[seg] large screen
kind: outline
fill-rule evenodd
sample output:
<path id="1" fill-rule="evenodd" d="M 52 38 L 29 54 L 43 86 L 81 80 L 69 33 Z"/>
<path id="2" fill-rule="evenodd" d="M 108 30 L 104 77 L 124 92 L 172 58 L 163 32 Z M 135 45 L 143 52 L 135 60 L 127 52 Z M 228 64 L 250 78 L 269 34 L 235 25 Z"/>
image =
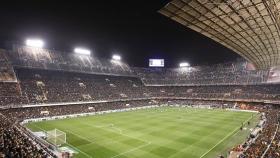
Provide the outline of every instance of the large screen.
<path id="1" fill-rule="evenodd" d="M 164 59 L 149 59 L 149 66 L 152 67 L 164 67 Z"/>

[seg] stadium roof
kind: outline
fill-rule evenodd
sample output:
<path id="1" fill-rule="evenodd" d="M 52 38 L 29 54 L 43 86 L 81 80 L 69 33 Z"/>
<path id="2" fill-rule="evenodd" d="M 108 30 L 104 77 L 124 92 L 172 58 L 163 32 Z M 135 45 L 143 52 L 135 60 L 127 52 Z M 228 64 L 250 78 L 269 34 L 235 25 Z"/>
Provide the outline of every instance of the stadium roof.
<path id="1" fill-rule="evenodd" d="M 210 38 L 232 50 L 254 64 L 257 68 L 262 69 L 271 68 L 269 67 L 280 65 L 280 0 L 173 0 L 158 11 L 162 14 Z"/>

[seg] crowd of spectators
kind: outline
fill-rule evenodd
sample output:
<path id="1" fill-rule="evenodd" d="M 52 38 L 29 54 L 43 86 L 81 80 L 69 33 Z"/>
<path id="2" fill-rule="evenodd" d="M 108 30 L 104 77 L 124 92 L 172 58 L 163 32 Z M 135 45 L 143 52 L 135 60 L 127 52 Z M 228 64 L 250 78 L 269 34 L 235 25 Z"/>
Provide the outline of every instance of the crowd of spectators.
<path id="1" fill-rule="evenodd" d="M 15 74 L 14 74 L 12 65 L 11 65 L 9 60 L 6 54 L 6 51 L 1 49 L 0 50 L 0 81 L 4 82 L 8 82 L 15 81 L 16 79 Z"/>
<path id="2" fill-rule="evenodd" d="M 17 105 L 26 103 L 26 101 L 24 97 L 23 97 L 21 93 L 20 86 L 17 82 L 0 82 L 0 106 L 11 105 Z"/>
<path id="3" fill-rule="evenodd" d="M 25 134 L 17 124 L 10 119 L 1 114 L 0 115 L 0 157 L 7 158 L 46 158 L 50 157 L 51 153 L 46 152 L 39 144 Z"/>
<path id="4" fill-rule="evenodd" d="M 34 104 L 49 103 L 90 101 L 107 100 L 115 100 L 128 99 L 162 97 L 175 98 L 179 97 L 189 99 L 199 99 L 222 100 L 242 100 L 259 101 L 261 102 L 265 100 L 278 101 L 280 100 L 280 84 L 241 85 L 211 85 L 189 86 L 145 86 L 139 78 L 135 77 L 122 76 L 102 75 L 69 72 L 63 71 L 39 70 L 22 68 L 18 68 L 15 70 L 19 82 L 0 82 L 0 105 L 11 105 Z"/>
<path id="5" fill-rule="evenodd" d="M 269 149 L 265 155 L 266 157 L 271 158 L 275 158 L 280 157 L 280 130 L 278 126 L 278 131 L 277 129 L 276 134 L 274 140 L 273 140 Z"/>
<path id="6" fill-rule="evenodd" d="M 279 92 L 280 88 L 280 84 L 266 84 L 264 85 L 222 85 L 216 86 L 212 85 L 204 86 L 159 86 L 161 87 L 153 86 L 147 87 L 148 90 L 151 96 L 158 97 L 181 97 L 202 99 L 206 98 L 209 99 L 241 99 L 264 100 L 279 100 L 280 98 Z"/>
<path id="7" fill-rule="evenodd" d="M 263 83 L 267 81 L 269 73 L 269 71 L 263 70 L 247 70 L 246 66 L 248 63 L 244 61 L 236 61 L 238 62 L 233 62 L 214 65 L 208 66 L 200 66 L 180 68 L 134 68 L 135 73 L 137 74 L 146 85 L 167 85 L 171 86 L 186 85 L 227 85 L 254 84 Z"/>
<path id="8" fill-rule="evenodd" d="M 78 73 L 73 73 L 57 71 L 49 71 L 22 69 L 17 69 L 16 71 L 20 82 L 22 94 L 27 97 L 30 104 L 46 103 L 61 102 L 76 102 L 81 101 L 104 100 L 120 99 L 137 98 L 141 98 L 143 94 L 144 88 L 145 88 L 142 83 L 138 78 L 132 77 L 116 76 L 98 75 Z"/>

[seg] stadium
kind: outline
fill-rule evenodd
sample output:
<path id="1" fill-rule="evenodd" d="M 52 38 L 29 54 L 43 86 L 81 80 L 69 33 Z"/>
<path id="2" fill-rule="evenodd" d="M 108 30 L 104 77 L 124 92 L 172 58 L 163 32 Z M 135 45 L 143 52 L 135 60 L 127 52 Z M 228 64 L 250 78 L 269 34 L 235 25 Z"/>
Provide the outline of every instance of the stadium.
<path id="1" fill-rule="evenodd" d="M 168 158 L 211 158 L 215 157 L 226 158 L 280 158 L 280 131 L 279 127 L 280 117 L 280 13 L 280 0 L 172 0 L 161 6 L 157 13 L 168 20 L 179 24 L 186 29 L 190 29 L 214 41 L 240 55 L 238 59 L 210 65 L 191 65 L 187 62 L 183 62 L 172 68 L 164 66 L 168 59 L 158 58 L 150 58 L 148 67 L 131 66 L 123 60 L 124 56 L 117 53 L 110 58 L 93 57 L 91 50 L 83 47 L 77 47 L 69 52 L 51 49 L 45 46 L 45 40 L 29 38 L 23 43 L 12 43 L 10 47 L 0 49 L 0 157 L 9 158 Z"/>

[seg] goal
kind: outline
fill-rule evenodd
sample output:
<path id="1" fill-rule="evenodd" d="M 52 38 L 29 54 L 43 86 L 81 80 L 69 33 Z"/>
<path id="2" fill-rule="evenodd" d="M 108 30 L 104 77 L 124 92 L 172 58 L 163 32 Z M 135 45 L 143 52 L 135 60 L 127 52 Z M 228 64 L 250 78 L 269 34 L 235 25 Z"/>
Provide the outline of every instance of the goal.
<path id="1" fill-rule="evenodd" d="M 55 130 L 47 131 L 46 135 L 47 137 L 47 141 L 57 146 L 60 146 L 66 143 L 66 133 L 57 129 L 53 129 Z"/>

